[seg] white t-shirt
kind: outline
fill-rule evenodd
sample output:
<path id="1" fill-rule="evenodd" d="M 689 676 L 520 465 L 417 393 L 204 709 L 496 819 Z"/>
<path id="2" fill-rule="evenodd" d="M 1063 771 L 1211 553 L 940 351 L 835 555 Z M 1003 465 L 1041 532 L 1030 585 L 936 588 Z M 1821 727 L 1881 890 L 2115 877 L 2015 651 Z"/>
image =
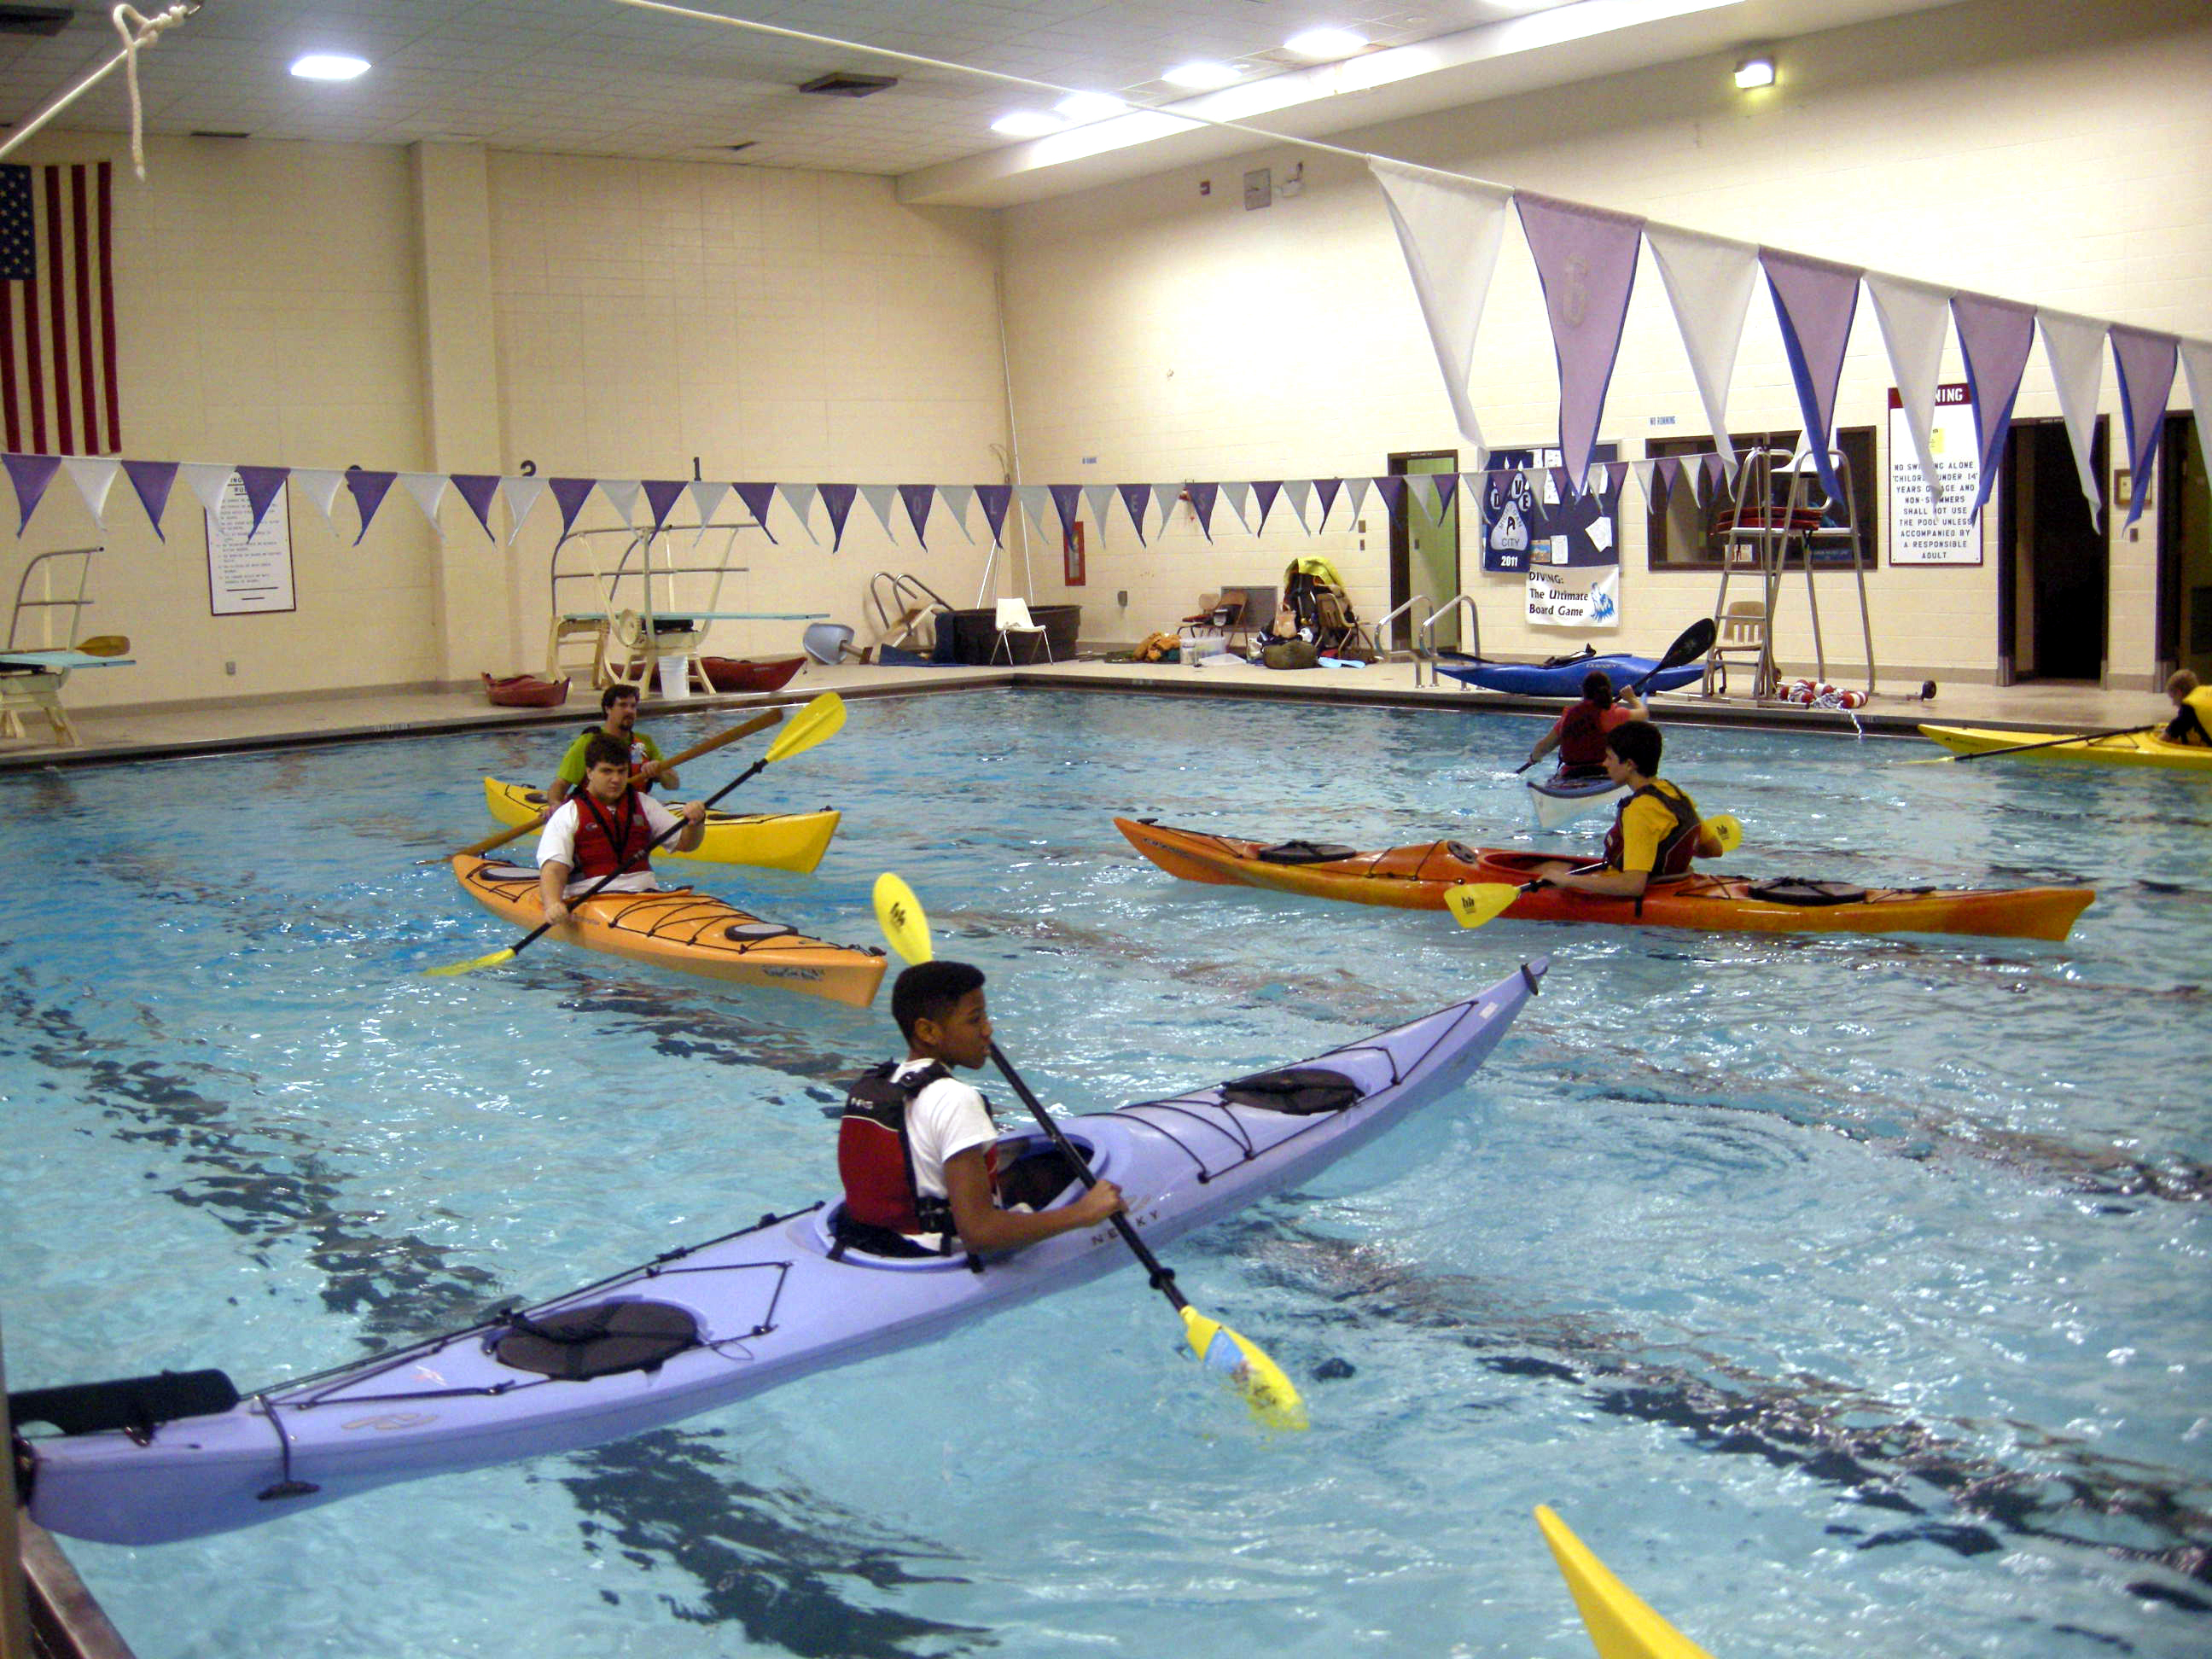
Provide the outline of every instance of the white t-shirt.
<path id="1" fill-rule="evenodd" d="M 572 797 L 556 810 L 543 828 L 536 852 L 536 863 L 541 867 L 556 861 L 574 869 L 574 841 L 581 807 L 579 799 Z M 652 796 L 641 794 L 638 799 L 650 835 L 656 839 L 680 822 L 675 814 Z M 650 868 L 626 872 L 611 880 L 603 890 L 611 892 L 653 891 L 659 884 Z M 563 898 L 575 897 L 595 886 L 599 878 L 582 877 L 571 879 L 563 889 Z"/>
<path id="2" fill-rule="evenodd" d="M 993 1143 L 999 1136 L 981 1093 L 971 1085 L 948 1076 L 928 1085 L 909 1103 L 906 1111 L 908 1141 L 918 1195 L 942 1200 L 950 1196 L 943 1170 L 946 1161 L 965 1151 Z M 893 1073 L 896 1079 L 936 1062 L 925 1059 L 903 1061 Z M 934 1249 L 940 1242 L 938 1234 L 915 1235 L 917 1243 Z"/>

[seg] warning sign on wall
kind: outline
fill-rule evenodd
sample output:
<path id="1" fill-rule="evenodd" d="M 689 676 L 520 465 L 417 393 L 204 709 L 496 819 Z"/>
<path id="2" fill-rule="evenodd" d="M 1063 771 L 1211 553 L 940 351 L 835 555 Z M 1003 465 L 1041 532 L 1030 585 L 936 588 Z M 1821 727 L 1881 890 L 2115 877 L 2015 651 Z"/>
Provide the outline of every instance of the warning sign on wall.
<path id="1" fill-rule="evenodd" d="M 1929 441 L 1938 489 L 1930 490 L 1896 388 L 1889 391 L 1887 522 L 1887 544 L 1892 565 L 1978 565 L 1983 562 L 1980 528 L 1972 511 L 1979 476 L 1979 459 L 1973 410 L 1966 384 L 1948 384 L 1938 386 Z"/>

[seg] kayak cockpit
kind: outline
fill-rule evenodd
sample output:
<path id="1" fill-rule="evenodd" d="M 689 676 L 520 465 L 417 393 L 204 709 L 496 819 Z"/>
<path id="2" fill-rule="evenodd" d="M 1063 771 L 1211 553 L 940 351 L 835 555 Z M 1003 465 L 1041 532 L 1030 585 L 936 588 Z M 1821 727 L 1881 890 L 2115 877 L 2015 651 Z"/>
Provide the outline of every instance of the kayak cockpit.
<path id="1" fill-rule="evenodd" d="M 1042 1133 L 1002 1135 L 996 1143 L 1001 1194 L 1024 1207 L 1037 1211 L 1060 1208 L 1073 1201 L 1082 1188 L 1057 1146 Z M 883 1253 L 868 1248 L 868 1230 L 854 1228 L 845 1222 L 845 1205 L 842 1199 L 825 1205 L 800 1224 L 800 1236 L 832 1261 L 863 1267 L 927 1272 L 957 1269 L 981 1271 L 981 1260 L 967 1252 Z M 1069 1138 L 1095 1176 L 1106 1179 L 1109 1175 L 1110 1153 L 1088 1139 L 1073 1135 Z"/>

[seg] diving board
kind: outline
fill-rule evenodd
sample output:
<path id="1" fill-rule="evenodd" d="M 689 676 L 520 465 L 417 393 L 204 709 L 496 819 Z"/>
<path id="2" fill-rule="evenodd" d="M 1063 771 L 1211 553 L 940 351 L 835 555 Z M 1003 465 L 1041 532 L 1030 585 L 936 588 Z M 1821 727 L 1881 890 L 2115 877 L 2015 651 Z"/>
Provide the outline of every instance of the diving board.
<path id="1" fill-rule="evenodd" d="M 21 716 L 34 714 L 47 720 L 56 746 L 81 746 L 81 740 L 61 702 L 60 693 L 70 673 L 81 669 L 135 666 L 135 659 L 95 655 L 72 649 L 9 650 L 0 659 L 0 738 L 28 738 Z"/>

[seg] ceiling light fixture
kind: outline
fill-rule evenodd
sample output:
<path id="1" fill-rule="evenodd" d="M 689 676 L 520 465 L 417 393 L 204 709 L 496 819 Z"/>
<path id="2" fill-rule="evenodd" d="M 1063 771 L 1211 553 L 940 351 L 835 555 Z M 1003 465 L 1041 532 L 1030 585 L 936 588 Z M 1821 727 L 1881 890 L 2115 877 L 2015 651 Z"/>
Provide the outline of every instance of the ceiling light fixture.
<path id="1" fill-rule="evenodd" d="M 305 79 L 333 82 L 350 81 L 366 73 L 371 66 L 368 60 L 349 55 L 318 53 L 301 56 L 290 65 L 290 72 L 294 76 Z"/>
<path id="2" fill-rule="evenodd" d="M 1041 111 L 1024 110 L 1009 112 L 992 122 L 990 126 L 994 131 L 1012 137 L 1025 138 L 1042 137 L 1061 131 L 1064 124 L 1055 116 Z"/>
<path id="3" fill-rule="evenodd" d="M 1078 92 L 1061 99 L 1054 106 L 1055 110 L 1070 122 L 1083 123 L 1103 119 L 1124 112 L 1128 107 L 1125 100 L 1113 95 L 1093 92 Z"/>
<path id="4" fill-rule="evenodd" d="M 1355 55 L 1365 49 L 1369 43 L 1365 37 L 1352 30 L 1334 27 L 1316 27 L 1294 35 L 1285 42 L 1285 49 L 1298 56 L 1315 60 L 1340 59 Z"/>
<path id="5" fill-rule="evenodd" d="M 1211 90 L 1231 85 L 1243 78 L 1243 71 L 1233 65 L 1212 60 L 1195 60 L 1176 65 L 1164 71 L 1160 78 L 1171 85 L 1191 90 Z"/>
<path id="6" fill-rule="evenodd" d="M 1750 55 L 1739 61 L 1735 70 L 1735 83 L 1738 88 L 1747 90 L 1771 86 L 1776 81 L 1776 67 L 1771 54 L 1762 52 Z"/>

